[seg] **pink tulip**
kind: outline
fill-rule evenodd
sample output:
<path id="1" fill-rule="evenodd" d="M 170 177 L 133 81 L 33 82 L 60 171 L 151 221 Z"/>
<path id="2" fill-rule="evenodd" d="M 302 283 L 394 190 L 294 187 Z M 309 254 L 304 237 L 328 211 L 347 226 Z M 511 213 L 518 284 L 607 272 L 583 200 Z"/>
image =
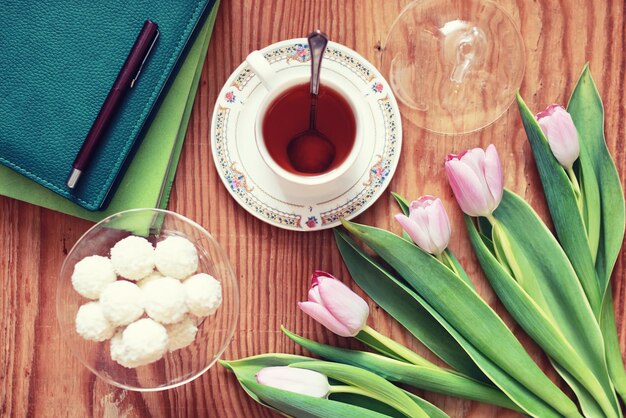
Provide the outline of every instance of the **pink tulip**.
<path id="1" fill-rule="evenodd" d="M 449 154 L 446 159 L 445 167 L 448 178 L 456 199 L 465 214 L 475 217 L 482 216 L 489 216 L 497 207 L 502 199 L 503 191 L 503 173 L 499 157 L 494 144 L 488 146 L 486 150 L 479 148 L 468 150 L 458 155 Z"/>
<path id="2" fill-rule="evenodd" d="M 298 303 L 300 309 L 334 333 L 344 337 L 356 336 L 365 326 L 369 313 L 369 306 L 364 300 L 345 285 L 330 274 L 320 271 L 315 271 L 311 278 L 311 286 L 308 293 L 308 301 Z"/>
<path id="3" fill-rule="evenodd" d="M 432 196 L 423 196 L 410 204 L 410 213 L 408 217 L 403 214 L 397 214 L 395 217 L 402 227 L 408 234 L 416 245 L 426 252 L 436 255 L 441 254 L 447 247 L 450 239 L 451 231 L 448 217 L 444 207 L 440 199 Z"/>
<path id="4" fill-rule="evenodd" d="M 306 369 L 293 368 L 288 366 L 274 366 L 261 369 L 256 375 L 257 382 L 264 385 L 287 391 L 324 399 L 330 392 L 330 386 L 327 377 L 321 373 Z"/>
<path id="5" fill-rule="evenodd" d="M 560 164 L 567 169 L 571 169 L 573 164 L 579 157 L 580 150 L 578 134 L 575 126 L 569 113 L 561 105 L 552 104 L 546 108 L 543 112 L 538 113 L 536 116 L 538 123 L 546 137 L 553 154 Z"/>

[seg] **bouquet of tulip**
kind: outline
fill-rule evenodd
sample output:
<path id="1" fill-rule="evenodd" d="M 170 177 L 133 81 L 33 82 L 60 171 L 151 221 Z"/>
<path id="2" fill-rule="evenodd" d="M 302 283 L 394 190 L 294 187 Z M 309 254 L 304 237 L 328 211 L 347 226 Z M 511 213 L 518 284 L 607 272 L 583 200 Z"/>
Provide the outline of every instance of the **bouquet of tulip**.
<path id="1" fill-rule="evenodd" d="M 503 171 L 496 147 L 478 148 L 445 158 L 445 172 L 462 212 L 473 248 L 490 284 L 509 313 L 548 356 L 553 366 L 575 393 L 580 409 L 540 370 L 496 313 L 477 293 L 472 282 L 448 246 L 452 231 L 441 199 L 427 195 L 410 203 L 394 193 L 402 212 L 395 217 L 404 230 L 402 237 L 375 227 L 344 221 L 344 230 L 335 230 L 336 243 L 354 281 L 380 306 L 447 365 L 441 367 L 367 326 L 368 304 L 330 273 L 314 272 L 307 300 L 298 304 L 301 309 L 337 335 L 358 339 L 375 352 L 342 349 L 309 340 L 283 329 L 289 338 L 327 361 L 276 354 L 223 363 L 234 371 L 245 390 L 257 401 L 293 416 L 331 416 L 364 410 L 394 416 L 446 416 L 434 406 L 389 382 L 494 404 L 535 417 L 622 417 L 617 395 L 626 397 L 626 376 L 616 333 L 611 290 L 609 281 L 622 241 L 624 230 L 624 198 L 618 175 L 604 142 L 602 104 L 586 67 L 566 110 L 554 105 L 534 117 L 519 95 L 518 105 L 537 165 L 557 239 L 523 198 L 504 188 Z M 320 382 L 329 379 L 342 384 L 312 386 L 316 378 L 302 372 L 321 373 Z M 357 240 L 376 253 L 374 258 L 364 251 Z"/>
<path id="2" fill-rule="evenodd" d="M 601 330 L 608 370 L 612 383 L 622 399 L 626 402 L 626 376 L 616 332 L 613 302 L 610 279 L 623 240 L 625 220 L 624 196 L 617 171 L 606 145 L 604 134 L 604 112 L 601 100 L 587 66 L 585 66 L 566 110 L 558 106 L 551 106 L 539 115 L 536 122 L 522 98 L 518 97 L 520 112 L 535 159 L 557 237 L 575 272 Z"/>
<path id="3" fill-rule="evenodd" d="M 562 248 L 528 205 L 512 193 L 507 192 L 497 210 L 489 214 L 473 212 L 462 206 L 473 246 L 485 273 L 502 302 L 520 325 L 546 352 L 557 370 L 574 391 L 586 416 L 620 417 L 622 413 L 613 387 L 619 388 L 624 372 L 616 336 L 611 298 L 607 288 L 611 271 L 621 244 L 624 228 L 624 200 L 616 170 L 606 149 L 603 135 L 593 131 L 603 119 L 598 113 L 599 97 L 586 67 L 571 101 L 570 109 L 579 109 L 571 115 L 561 107 L 553 105 L 533 118 L 520 96 L 518 103 L 539 171 L 553 221 Z M 610 193 L 611 219 L 606 218 L 599 209 L 607 198 Z M 603 182 L 598 182 L 594 170 L 594 158 L 603 178 Z M 471 217 L 484 216 L 487 221 L 474 224 Z M 586 125 L 582 117 L 588 118 L 591 113 L 595 124 Z M 451 182 L 458 201 L 462 192 Z M 580 138 L 573 120 L 579 120 Z"/>

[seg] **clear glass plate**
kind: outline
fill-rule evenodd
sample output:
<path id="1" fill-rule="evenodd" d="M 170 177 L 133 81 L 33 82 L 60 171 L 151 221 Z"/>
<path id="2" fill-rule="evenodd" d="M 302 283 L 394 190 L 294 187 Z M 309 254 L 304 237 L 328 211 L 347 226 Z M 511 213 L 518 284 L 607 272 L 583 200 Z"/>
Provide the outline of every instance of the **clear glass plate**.
<path id="1" fill-rule="evenodd" d="M 430 131 L 445 134 L 461 134 L 478 130 L 490 124 L 503 114 L 511 104 L 520 85 L 524 73 L 525 59 L 523 40 L 512 18 L 495 3 L 487 0 L 417 0 L 408 5 L 394 22 L 382 47 L 382 70 L 398 100 L 404 119 Z"/>
<path id="2" fill-rule="evenodd" d="M 217 241 L 200 225 L 176 213 L 158 209 L 134 209 L 115 214 L 96 224 L 79 239 L 68 254 L 61 268 L 57 286 L 57 317 L 61 333 L 70 350 L 90 371 L 110 384 L 124 389 L 138 391 L 156 391 L 170 389 L 192 381 L 204 373 L 215 363 L 231 341 L 239 315 L 239 293 L 235 274 L 225 252 Z M 118 241 L 131 234 L 143 236 L 153 243 L 172 235 L 185 237 L 195 245 L 199 256 L 199 272 L 211 273 L 222 285 L 222 304 L 214 315 L 202 318 L 197 325 L 198 331 L 194 342 L 185 348 L 166 353 L 163 358 L 153 363 L 132 369 L 123 367 L 110 358 L 110 340 L 102 342 L 87 341 L 78 335 L 75 328 L 75 317 L 80 306 L 89 301 L 74 290 L 71 279 L 75 264 L 85 257 L 94 255 L 109 256 L 111 247 Z"/>

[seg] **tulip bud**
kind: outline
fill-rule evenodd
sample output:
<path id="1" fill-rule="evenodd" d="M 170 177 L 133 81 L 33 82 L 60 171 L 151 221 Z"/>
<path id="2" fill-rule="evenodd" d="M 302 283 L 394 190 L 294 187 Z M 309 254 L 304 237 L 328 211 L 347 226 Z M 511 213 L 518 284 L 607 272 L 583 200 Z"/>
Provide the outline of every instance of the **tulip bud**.
<path id="1" fill-rule="evenodd" d="M 578 134 L 575 126 L 569 113 L 561 106 L 554 104 L 547 107 L 544 111 L 537 114 L 536 117 L 538 123 L 546 137 L 551 150 L 555 157 L 562 166 L 567 169 L 571 169 L 573 164 L 579 158 L 580 148 Z"/>
<path id="2" fill-rule="evenodd" d="M 327 377 L 321 373 L 306 369 L 293 368 L 288 366 L 274 366 L 261 369 L 256 375 L 257 382 L 264 385 L 287 391 L 319 398 L 326 398 L 330 391 L 330 386 Z"/>
<path id="3" fill-rule="evenodd" d="M 364 300 L 345 285 L 330 274 L 320 271 L 315 271 L 311 278 L 311 286 L 308 293 L 308 301 L 297 303 L 300 309 L 334 333 L 344 337 L 356 336 L 365 326 L 369 313 L 369 306 Z"/>
<path id="4" fill-rule="evenodd" d="M 444 207 L 440 199 L 432 196 L 424 196 L 411 203 L 409 208 L 410 212 L 408 217 L 403 214 L 397 214 L 395 217 L 402 227 L 408 234 L 416 245 L 426 252 L 436 255 L 441 254 L 447 247 L 450 239 L 451 231 L 448 217 Z"/>
<path id="5" fill-rule="evenodd" d="M 479 148 L 468 150 L 458 155 L 449 154 L 446 159 L 445 167 L 449 182 L 459 205 L 466 214 L 473 217 L 488 216 L 496 209 L 502 199 L 503 191 L 503 173 L 499 157 L 494 144 L 488 146 L 486 150 Z"/>

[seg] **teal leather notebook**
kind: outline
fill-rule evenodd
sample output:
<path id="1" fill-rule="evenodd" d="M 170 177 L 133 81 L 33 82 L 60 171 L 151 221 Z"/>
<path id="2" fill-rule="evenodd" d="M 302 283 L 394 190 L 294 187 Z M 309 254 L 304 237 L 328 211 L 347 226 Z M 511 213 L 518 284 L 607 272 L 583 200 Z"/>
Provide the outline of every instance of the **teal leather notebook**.
<path id="1" fill-rule="evenodd" d="M 0 15 L 0 77 L 0 162 L 57 193 L 90 210 L 102 209 L 113 189 L 162 94 L 195 33 L 202 23 L 215 0 L 145 1 L 130 2 L 114 0 L 106 2 L 8 2 Z M 130 90 L 76 189 L 70 190 L 65 184 L 73 162 L 140 29 L 147 18 L 159 24 L 160 35 L 134 88 Z"/>

